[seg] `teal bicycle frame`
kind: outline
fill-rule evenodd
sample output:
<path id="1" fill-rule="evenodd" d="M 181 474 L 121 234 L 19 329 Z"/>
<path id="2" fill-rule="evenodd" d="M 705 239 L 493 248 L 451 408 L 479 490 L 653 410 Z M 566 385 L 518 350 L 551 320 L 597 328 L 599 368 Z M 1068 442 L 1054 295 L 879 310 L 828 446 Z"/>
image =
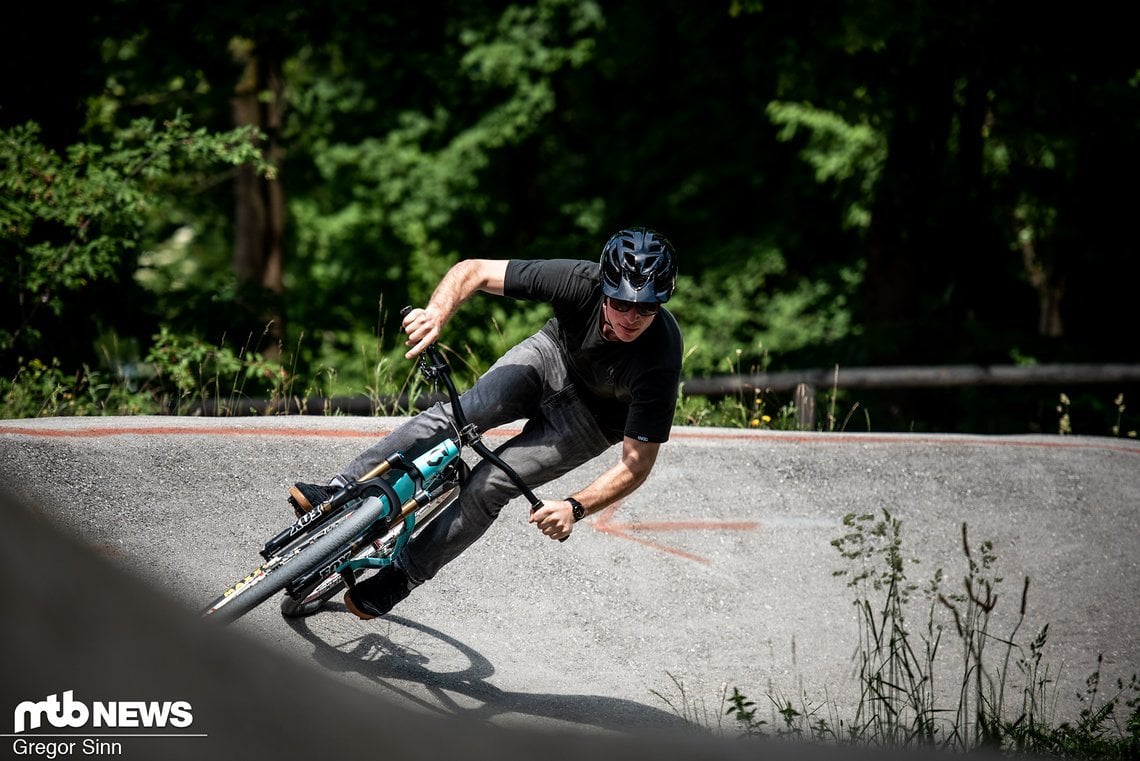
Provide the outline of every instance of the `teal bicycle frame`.
<path id="1" fill-rule="evenodd" d="M 415 481 L 430 482 L 438 476 L 460 456 L 460 450 L 453 440 L 447 439 L 412 462 L 420 478 L 414 478 L 408 473 L 403 474 L 391 485 L 401 507 L 404 524 L 403 529 L 397 537 L 395 546 L 390 555 L 360 558 L 342 563 L 333 571 L 340 574 L 370 568 L 380 568 L 390 565 L 403 548 L 415 527 L 416 508 L 426 504 L 437 496 L 423 490 Z M 390 497 L 372 497 L 369 499 L 381 499 L 385 503 L 380 518 L 387 519 L 391 516 Z"/>

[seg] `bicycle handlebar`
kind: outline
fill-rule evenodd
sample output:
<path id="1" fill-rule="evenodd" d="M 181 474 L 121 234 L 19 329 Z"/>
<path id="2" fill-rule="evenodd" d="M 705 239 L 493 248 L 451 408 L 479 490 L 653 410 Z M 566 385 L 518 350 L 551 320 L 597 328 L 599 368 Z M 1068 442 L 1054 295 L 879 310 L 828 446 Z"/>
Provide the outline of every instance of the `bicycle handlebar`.
<path id="1" fill-rule="evenodd" d="M 486 446 L 482 441 L 480 432 L 467 419 L 462 407 L 459 394 L 450 375 L 450 366 L 434 343 L 426 347 L 419 357 L 419 365 L 422 374 L 434 384 L 443 383 L 451 404 L 452 415 L 460 432 L 460 439 L 471 437 L 467 443 L 478 454 L 506 474 L 530 503 L 532 512 L 541 507 L 542 503 L 514 469 Z M 412 310 L 412 306 L 406 306 L 399 312 L 403 318 Z"/>

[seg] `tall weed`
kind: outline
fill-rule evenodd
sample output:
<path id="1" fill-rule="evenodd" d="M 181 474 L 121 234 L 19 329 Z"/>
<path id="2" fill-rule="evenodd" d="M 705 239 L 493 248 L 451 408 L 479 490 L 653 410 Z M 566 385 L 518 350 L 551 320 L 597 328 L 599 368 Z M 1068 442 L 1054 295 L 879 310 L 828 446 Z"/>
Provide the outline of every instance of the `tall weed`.
<path id="1" fill-rule="evenodd" d="M 907 569 L 918 562 L 904 553 L 901 521 L 884 508 L 881 515 L 846 515 L 843 535 L 831 542 L 847 565 L 835 572 L 855 593 L 854 605 L 858 619 L 858 642 L 855 655 L 858 695 L 852 719 L 842 719 L 835 701 L 814 702 L 805 694 L 796 702 L 769 692 L 774 722 L 761 717 L 758 705 L 736 686 L 721 699 L 722 710 L 740 734 L 784 737 L 885 749 L 928 749 L 971 753 L 982 751 L 1021 756 L 1078 759 L 1140 759 L 1140 678 L 1118 679 L 1106 695 L 1102 683 L 1102 656 L 1079 697 L 1082 705 L 1076 722 L 1056 723 L 1058 676 L 1044 660 L 1049 628 L 1047 624 L 1026 643 L 1020 637 L 1026 618 L 1030 581 L 1023 579 L 1019 609 L 1007 634 L 995 631 L 1000 577 L 992 542 L 971 543 L 967 525 L 962 524 L 961 539 L 965 568 L 961 590 L 946 589 L 946 575 L 938 568 L 930 582 L 922 586 L 909 579 Z M 957 655 L 943 651 L 956 645 Z"/>

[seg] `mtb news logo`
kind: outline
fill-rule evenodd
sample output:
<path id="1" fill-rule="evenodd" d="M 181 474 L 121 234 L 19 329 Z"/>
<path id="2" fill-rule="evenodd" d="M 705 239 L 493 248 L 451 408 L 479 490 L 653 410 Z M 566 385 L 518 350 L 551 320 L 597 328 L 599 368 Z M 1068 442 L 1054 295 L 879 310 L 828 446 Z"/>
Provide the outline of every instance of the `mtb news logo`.
<path id="1" fill-rule="evenodd" d="M 184 729 L 191 726 L 194 720 L 191 703 L 184 701 L 117 701 L 85 703 L 74 698 L 74 689 L 59 694 L 53 694 L 40 701 L 25 701 L 18 704 L 14 710 L 13 723 L 14 733 L 19 736 L 29 730 L 40 730 L 46 724 L 58 729 L 165 729 L 169 728 Z"/>

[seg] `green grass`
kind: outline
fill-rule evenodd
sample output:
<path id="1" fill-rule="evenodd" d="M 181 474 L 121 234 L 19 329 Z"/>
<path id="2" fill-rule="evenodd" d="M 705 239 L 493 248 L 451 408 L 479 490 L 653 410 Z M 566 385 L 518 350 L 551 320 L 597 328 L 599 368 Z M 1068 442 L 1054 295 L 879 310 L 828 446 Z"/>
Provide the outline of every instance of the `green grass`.
<path id="1" fill-rule="evenodd" d="M 967 753 L 984 751 L 1023 757 L 1078 759 L 1140 759 L 1140 680 L 1105 682 L 1100 656 L 1079 697 L 1081 707 L 1075 721 L 1055 722 L 1057 674 L 1047 663 L 1048 624 L 1031 637 L 1023 638 L 1029 587 L 1028 577 L 1022 585 L 1019 611 L 1009 632 L 994 631 L 1000 578 L 991 542 L 973 545 L 963 523 L 961 544 L 966 568 L 961 589 L 947 589 L 941 568 L 924 587 L 909 580 L 906 567 L 917 561 L 904 557 L 901 522 L 884 509 L 882 516 L 850 515 L 844 519 L 846 533 L 832 542 L 846 565 L 834 573 L 852 589 L 859 622 L 855 661 L 858 699 L 852 712 L 844 717 L 834 701 L 813 701 L 806 693 L 794 699 L 770 692 L 759 705 L 736 686 L 722 695 L 720 711 L 714 712 L 687 694 L 682 683 L 672 679 L 678 698 L 658 697 L 694 726 L 752 736 L 772 736 L 829 744 L 888 750 L 919 749 Z"/>
<path id="2" fill-rule="evenodd" d="M 378 341 L 360 341 L 357 353 L 339 370 L 330 362 L 321 362 L 308 374 L 297 373 L 295 364 L 302 350 L 299 345 L 291 357 L 275 346 L 260 346 L 266 335 L 250 337 L 242 346 L 223 341 L 213 345 L 191 336 L 177 335 L 163 329 L 141 360 L 125 360 L 111 347 L 104 347 L 102 367 L 65 371 L 56 359 L 19 358 L 17 371 L 11 378 L 0 378 L 0 418 L 109 415 L 210 415 L 287 414 L 306 409 L 310 400 L 324 400 L 324 414 L 336 414 L 328 400 L 348 387 L 371 402 L 371 409 L 378 415 L 408 414 L 410 407 L 400 402 L 426 392 L 413 363 L 403 360 L 400 349 L 382 352 Z"/>

